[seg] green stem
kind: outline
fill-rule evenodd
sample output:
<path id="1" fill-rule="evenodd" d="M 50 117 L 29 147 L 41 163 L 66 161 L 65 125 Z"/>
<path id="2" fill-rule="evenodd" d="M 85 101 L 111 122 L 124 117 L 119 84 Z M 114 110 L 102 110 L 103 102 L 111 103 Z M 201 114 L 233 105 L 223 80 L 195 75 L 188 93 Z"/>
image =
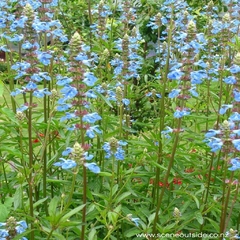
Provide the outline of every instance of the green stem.
<path id="1" fill-rule="evenodd" d="M 109 209 L 113 208 L 112 207 L 112 201 L 113 199 L 112 200 L 113 195 L 112 191 L 114 186 L 115 178 L 115 172 L 114 168 L 115 162 L 115 158 L 116 157 L 112 156 L 112 168 L 111 183 L 110 189 L 109 204 Z"/>
<path id="2" fill-rule="evenodd" d="M 223 232 L 226 232 L 226 228 L 228 225 L 231 218 L 232 213 L 235 202 L 236 203 L 238 195 L 239 195 L 239 185 L 238 183 L 237 185 L 234 196 L 232 202 L 231 207 L 229 211 L 227 219 L 225 223 L 225 231 Z M 240 175 L 239 173 L 238 182 L 239 183 L 240 179 Z"/>
<path id="3" fill-rule="evenodd" d="M 30 94 L 29 100 L 28 123 L 28 137 L 29 151 L 28 149 L 29 157 L 29 171 L 30 171 L 28 180 L 29 190 L 29 203 L 30 209 L 31 225 L 31 229 L 30 240 L 34 240 L 34 224 L 33 226 L 34 219 L 33 196 L 33 180 L 34 182 L 33 175 L 33 164 L 34 166 L 33 154 L 32 135 L 32 114 L 33 96 L 31 91 Z"/>
<path id="4" fill-rule="evenodd" d="M 178 131 L 175 133 L 175 137 L 172 152 L 171 157 L 169 162 L 167 171 L 165 175 L 164 182 L 164 186 L 163 184 L 162 189 L 159 197 L 158 198 L 155 215 L 153 226 L 153 233 L 156 233 L 157 227 L 158 218 L 160 207 L 161 207 L 163 198 L 168 181 L 171 169 L 172 169 L 174 161 L 175 155 L 179 141 L 179 137 L 180 131 Z M 181 125 L 181 118 L 178 119 L 177 129 L 180 129 Z"/>
<path id="5" fill-rule="evenodd" d="M 15 78 L 11 77 L 11 67 L 9 61 L 10 63 L 9 58 L 9 56 L 7 52 L 6 51 L 6 56 L 7 68 L 7 72 L 9 77 L 8 82 L 9 80 L 9 86 L 11 93 L 14 89 L 14 79 Z M 14 97 L 11 96 L 11 100 L 12 108 L 13 112 L 16 113 L 16 105 Z"/>
<path id="6" fill-rule="evenodd" d="M 92 25 L 92 21 L 91 6 L 91 0 L 88 0 L 88 14 L 90 27 Z M 89 36 L 89 41 L 90 49 L 92 49 L 92 33 L 90 29 Z"/>
<path id="7" fill-rule="evenodd" d="M 170 25 L 170 29 L 168 33 L 167 50 L 166 64 L 165 66 L 163 78 L 163 82 L 161 82 L 162 88 L 161 94 L 162 96 L 160 103 L 160 118 L 159 123 L 160 131 L 158 153 L 158 157 L 157 161 L 159 165 L 162 163 L 163 151 L 162 139 L 161 132 L 162 132 L 164 128 L 165 110 L 165 95 L 166 91 L 167 77 L 169 69 L 169 65 L 171 49 L 170 50 L 172 34 L 173 21 L 171 18 Z M 160 173 L 160 168 L 158 167 L 157 166 L 156 171 L 155 178 L 152 196 L 152 208 L 154 205 L 156 200 L 156 196 L 160 195 L 159 194 L 159 183 L 158 185 Z M 158 46 L 160 50 L 160 42 L 159 37 L 160 39 L 160 28 L 158 28 Z"/>
<path id="8" fill-rule="evenodd" d="M 222 214 L 221 216 L 220 231 L 220 235 L 225 233 L 226 229 L 226 219 L 228 207 L 231 190 L 231 188 L 229 185 L 227 192 L 225 200 L 225 204 L 223 204 Z M 232 171 L 231 176 L 229 181 L 230 181 L 231 184 L 234 175 L 234 171 Z M 224 183 L 223 183 L 224 185 L 226 184 Z"/>
<path id="9" fill-rule="evenodd" d="M 81 240 L 85 240 L 85 233 L 86 217 L 86 210 L 87 194 L 87 171 L 85 165 L 84 167 L 85 159 L 83 162 L 83 201 L 84 207 L 82 211 L 82 227 L 81 236 Z M 83 129 L 81 129 L 81 142 L 83 146 L 84 144 L 84 135 L 85 133 Z M 81 116 L 81 126 L 83 126 L 83 121 Z"/>

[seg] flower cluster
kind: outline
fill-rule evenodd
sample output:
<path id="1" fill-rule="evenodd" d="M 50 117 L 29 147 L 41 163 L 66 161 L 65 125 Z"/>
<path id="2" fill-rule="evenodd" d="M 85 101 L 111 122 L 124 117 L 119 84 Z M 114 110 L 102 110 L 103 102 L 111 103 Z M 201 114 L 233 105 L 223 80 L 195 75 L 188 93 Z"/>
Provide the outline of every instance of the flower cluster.
<path id="1" fill-rule="evenodd" d="M 17 220 L 13 217 L 9 217 L 5 223 L 0 223 L 0 235 L 1 239 L 11 239 L 13 238 L 19 234 L 21 234 L 26 231 L 27 227 L 27 223 L 24 221 L 15 221 Z M 27 240 L 27 238 L 23 237 L 22 236 L 21 240 Z"/>
<path id="2" fill-rule="evenodd" d="M 92 162 L 91 163 L 85 162 L 91 160 L 95 157 L 84 150 L 87 149 L 88 149 L 89 146 L 84 146 L 84 149 L 80 144 L 76 143 L 75 144 L 72 149 L 69 147 L 65 149 L 62 153 L 62 155 L 63 157 L 59 159 L 61 161 L 54 163 L 54 166 L 60 167 L 65 170 L 79 167 L 79 166 L 83 165 L 91 171 L 91 172 L 96 173 L 100 173 L 100 169 L 96 163 Z M 68 159 L 62 158 L 64 157 L 69 157 Z"/>
<path id="3" fill-rule="evenodd" d="M 115 160 L 124 160 L 125 154 L 125 152 L 122 147 L 127 145 L 127 142 L 120 140 L 119 142 L 116 138 L 112 137 L 109 142 L 104 143 L 103 148 L 103 149 L 105 152 L 105 158 L 109 159 L 112 155 L 113 156 L 117 159 Z"/>
<path id="4" fill-rule="evenodd" d="M 235 151 L 236 153 L 240 151 L 240 131 L 238 123 L 233 122 L 231 121 L 227 121 L 225 120 L 219 130 L 211 129 L 205 134 L 206 139 L 205 140 L 205 141 L 209 147 L 210 147 L 212 152 L 215 152 L 219 150 L 226 153 L 232 153 L 232 155 Z M 229 170 L 234 171 L 240 168 L 239 159 L 240 158 L 233 158 L 229 161 L 232 165 L 233 166 L 229 168 Z"/>

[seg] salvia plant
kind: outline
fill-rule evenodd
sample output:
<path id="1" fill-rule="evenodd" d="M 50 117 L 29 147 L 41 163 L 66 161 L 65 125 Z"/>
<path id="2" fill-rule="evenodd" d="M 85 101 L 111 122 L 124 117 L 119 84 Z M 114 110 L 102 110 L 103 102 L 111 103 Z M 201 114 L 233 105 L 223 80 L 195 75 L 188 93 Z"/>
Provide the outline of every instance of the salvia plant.
<path id="1" fill-rule="evenodd" d="M 240 3 L 236 0 L 229 0 L 200 2 L 179 0 L 145 1 L 103 1 L 33 0 L 2 0 L 0 4 L 0 187 L 0 239 L 56 239 L 60 240 L 133 239 L 214 239 L 239 239 L 240 217 L 239 207 L 240 154 Z"/>

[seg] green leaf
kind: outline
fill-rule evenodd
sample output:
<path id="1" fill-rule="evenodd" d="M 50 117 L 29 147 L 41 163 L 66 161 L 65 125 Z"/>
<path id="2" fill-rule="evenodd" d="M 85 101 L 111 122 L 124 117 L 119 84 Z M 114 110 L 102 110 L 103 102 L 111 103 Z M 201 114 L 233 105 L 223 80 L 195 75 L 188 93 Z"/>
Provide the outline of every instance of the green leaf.
<path id="1" fill-rule="evenodd" d="M 6 205 L 0 204 L 0 222 L 5 222 L 7 218 L 10 211 L 11 210 L 7 210 L 9 209 L 5 206 Z"/>
<path id="2" fill-rule="evenodd" d="M 152 223 L 155 217 L 156 213 L 152 213 L 148 218 L 148 221 L 149 225 Z"/>
<path id="3" fill-rule="evenodd" d="M 113 225 L 116 225 L 119 215 L 119 214 L 121 210 L 121 205 L 118 205 L 113 211 L 109 211 L 108 214 L 107 214 L 110 221 Z"/>
<path id="4" fill-rule="evenodd" d="M 55 231 L 53 231 L 52 235 L 56 237 L 55 239 L 62 240 L 66 240 L 66 238 L 62 235 L 59 233 Z M 42 226 L 42 228 L 45 233 L 49 233 L 49 235 L 52 231 L 52 230 L 46 227 Z"/>
<path id="5" fill-rule="evenodd" d="M 50 217 L 51 216 L 55 216 L 56 214 L 57 207 L 59 202 L 59 197 L 56 196 L 50 201 L 48 209 Z"/>
<path id="6" fill-rule="evenodd" d="M 115 202 L 118 203 L 119 203 L 124 199 L 128 197 L 130 194 L 131 196 L 131 192 L 127 191 L 129 192 L 125 192 L 116 198 Z"/>
<path id="7" fill-rule="evenodd" d="M 18 122 L 15 117 L 15 114 L 11 109 L 7 108 L 1 108 L 0 111 L 9 119 L 13 122 L 17 124 L 18 124 Z"/>
<path id="8" fill-rule="evenodd" d="M 112 195 L 115 195 L 116 191 L 117 193 L 118 188 L 118 184 L 117 184 L 113 186 L 112 191 Z"/>
<path id="9" fill-rule="evenodd" d="M 209 221 L 216 231 L 217 232 L 219 232 L 219 223 L 218 223 L 213 220 L 209 218 L 207 218 L 205 219 Z"/>
<path id="10" fill-rule="evenodd" d="M 112 175 L 112 173 L 106 172 L 101 172 L 100 171 L 99 176 L 104 176 L 111 177 Z"/>
<path id="11" fill-rule="evenodd" d="M 33 204 L 33 208 L 35 208 L 40 205 L 48 199 L 48 197 L 46 197 L 46 198 L 38 200 L 38 201 Z"/>
<path id="12" fill-rule="evenodd" d="M 4 85 L 1 79 L 0 82 L 0 98 L 3 94 L 4 90 Z"/>
<path id="13" fill-rule="evenodd" d="M 5 202 L 4 200 L 4 205 L 9 208 L 12 206 L 13 201 L 13 197 L 6 197 Z"/>
<path id="14" fill-rule="evenodd" d="M 83 205 L 79 206 L 76 208 L 72 210 L 66 214 L 60 219 L 59 223 L 63 223 L 69 219 L 70 217 L 79 212 L 85 207 L 85 204 L 81 204 Z"/>
<path id="15" fill-rule="evenodd" d="M 124 233 L 124 235 L 126 238 L 130 238 L 134 236 L 135 238 L 136 234 L 142 233 L 142 230 L 135 227 L 133 228 L 132 228 L 128 230 L 127 229 Z"/>
<path id="16" fill-rule="evenodd" d="M 21 186 L 18 186 L 18 187 L 15 193 L 13 198 L 14 200 L 14 210 L 16 210 L 18 208 L 22 208 L 23 204 L 23 197 L 22 199 L 23 195 L 23 190 Z"/>
<path id="17" fill-rule="evenodd" d="M 90 232 L 89 231 L 88 239 L 91 240 L 97 240 L 97 234 L 96 236 L 97 232 L 95 228 L 92 228 Z"/>
<path id="18" fill-rule="evenodd" d="M 196 196 L 192 195 L 191 195 L 194 200 L 196 204 L 198 209 L 199 209 L 199 201 Z"/>
<path id="19" fill-rule="evenodd" d="M 113 107 L 109 100 L 106 98 L 101 94 L 96 91 L 93 92 L 106 103 L 109 107 L 113 108 Z"/>
<path id="20" fill-rule="evenodd" d="M 200 225 L 201 224 L 202 226 L 203 222 L 203 218 L 201 212 L 199 212 L 199 211 L 195 213 L 195 216 L 196 218 Z"/>

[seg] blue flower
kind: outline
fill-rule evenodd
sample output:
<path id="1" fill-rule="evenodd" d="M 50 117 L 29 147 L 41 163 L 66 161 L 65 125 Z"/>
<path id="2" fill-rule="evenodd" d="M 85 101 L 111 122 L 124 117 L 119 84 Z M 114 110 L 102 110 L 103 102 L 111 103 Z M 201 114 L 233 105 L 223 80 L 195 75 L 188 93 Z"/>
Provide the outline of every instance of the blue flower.
<path id="1" fill-rule="evenodd" d="M 223 143 L 221 139 L 219 138 L 211 137 L 213 138 L 208 139 L 208 143 L 207 144 L 211 149 L 212 152 L 215 152 L 221 149 L 223 145 Z"/>
<path id="2" fill-rule="evenodd" d="M 41 63 L 46 66 L 50 64 L 51 61 L 50 60 L 52 59 L 52 55 L 46 52 L 41 52 L 38 54 L 38 58 Z"/>
<path id="3" fill-rule="evenodd" d="M 240 92 L 236 89 L 234 89 L 233 92 L 234 99 L 236 102 L 240 102 Z"/>
<path id="4" fill-rule="evenodd" d="M 38 98 L 43 98 L 45 94 L 46 95 L 49 95 L 47 96 L 51 95 L 51 92 L 47 90 L 49 89 L 45 88 L 40 90 L 35 90 L 33 93 L 34 96 Z"/>
<path id="5" fill-rule="evenodd" d="M 240 158 L 235 158 L 231 159 L 231 163 L 233 165 L 229 168 L 228 169 L 228 170 L 233 171 L 240 169 Z"/>
<path id="6" fill-rule="evenodd" d="M 93 99 L 97 98 L 97 96 L 94 91 L 90 89 L 91 90 L 89 90 L 84 94 L 89 98 L 95 98 Z"/>
<path id="7" fill-rule="evenodd" d="M 235 77 L 236 76 L 230 76 L 226 77 L 223 81 L 228 84 L 235 84 L 237 81 Z"/>
<path id="8" fill-rule="evenodd" d="M 20 234 L 24 232 L 27 228 L 27 224 L 26 221 L 22 221 L 24 220 L 20 221 L 17 222 L 18 226 L 15 228 L 18 234 Z"/>
<path id="9" fill-rule="evenodd" d="M 190 73 L 191 77 L 191 83 L 194 84 L 201 84 L 203 79 L 206 79 L 207 78 L 207 74 L 205 70 L 201 70 L 197 71 L 194 71 Z"/>
<path id="10" fill-rule="evenodd" d="M 39 74 L 34 73 L 34 74 L 30 76 L 32 77 L 30 77 L 32 81 L 39 82 L 43 81 L 42 80 L 42 78 Z"/>
<path id="11" fill-rule="evenodd" d="M 33 47 L 33 43 L 32 45 L 29 41 L 25 41 L 22 45 L 22 49 L 27 49 L 28 50 L 32 48 Z"/>
<path id="12" fill-rule="evenodd" d="M 232 130 L 233 133 L 239 137 L 240 137 L 240 129 L 239 129 Z"/>
<path id="13" fill-rule="evenodd" d="M 84 163 L 84 166 L 90 170 L 91 172 L 96 173 L 100 173 L 100 169 L 98 165 L 95 163 Z"/>
<path id="14" fill-rule="evenodd" d="M 216 135 L 221 133 L 221 130 L 217 130 L 212 129 L 208 130 L 208 131 L 205 135 L 206 138 L 210 138 L 216 136 Z"/>
<path id="15" fill-rule="evenodd" d="M 236 122 L 240 121 L 240 114 L 238 112 L 234 112 L 229 118 L 229 120 L 235 122 L 236 120 Z"/>
<path id="16" fill-rule="evenodd" d="M 199 96 L 196 90 L 196 86 L 193 86 L 193 87 L 189 89 L 190 94 L 195 97 L 198 97 Z"/>
<path id="17" fill-rule="evenodd" d="M 172 133 L 173 131 L 173 129 L 172 128 L 167 126 L 166 128 L 168 129 L 161 131 L 161 133 L 164 137 L 169 138 L 170 138 L 170 135 L 167 133 Z"/>
<path id="18" fill-rule="evenodd" d="M 76 96 L 78 92 L 76 88 L 69 85 L 66 85 L 59 91 L 64 94 L 62 95 L 64 96 L 63 101 L 68 100 L 66 99 L 71 99 Z"/>
<path id="19" fill-rule="evenodd" d="M 189 110 L 184 108 L 185 109 L 177 109 L 174 114 L 174 117 L 177 118 L 181 118 L 190 114 L 190 111 Z"/>
<path id="20" fill-rule="evenodd" d="M 67 160 L 63 158 L 58 159 L 62 161 L 58 162 L 57 162 L 53 164 L 54 166 L 61 167 L 63 169 L 69 169 L 73 168 L 77 166 L 76 162 L 74 160 L 68 159 Z"/>
<path id="21" fill-rule="evenodd" d="M 22 33 L 21 35 L 16 34 L 12 37 L 8 36 L 4 36 L 11 42 L 20 42 L 23 38 L 24 37 Z"/>
<path id="22" fill-rule="evenodd" d="M 5 240 L 8 238 L 5 238 L 9 236 L 9 235 L 8 231 L 4 229 L 0 229 L 0 234 L 1 240 Z"/>
<path id="23" fill-rule="evenodd" d="M 57 111 L 65 111 L 71 108 L 72 106 L 72 104 L 64 104 L 60 105 L 56 107 Z"/>
<path id="24" fill-rule="evenodd" d="M 122 102 L 125 106 L 128 106 L 130 104 L 130 100 L 125 98 L 124 99 L 123 97 Z"/>
<path id="25" fill-rule="evenodd" d="M 121 148 L 123 147 L 118 147 L 116 152 L 114 153 L 116 160 L 124 160 L 125 155 L 125 151 Z"/>
<path id="26" fill-rule="evenodd" d="M 240 139 L 235 139 L 233 140 L 232 141 L 232 142 L 235 148 L 239 151 L 240 151 Z"/>
<path id="27" fill-rule="evenodd" d="M 99 133 L 100 134 L 103 132 L 100 130 L 98 125 L 95 126 L 91 126 L 88 130 L 87 128 L 86 135 L 90 138 L 94 138 L 95 136 L 95 132 Z"/>
<path id="28" fill-rule="evenodd" d="M 16 62 L 15 64 L 11 66 L 11 69 L 14 70 L 24 71 L 31 67 L 31 64 L 27 62 Z"/>
<path id="29" fill-rule="evenodd" d="M 93 86 L 97 80 L 97 78 L 93 75 L 94 74 L 90 72 L 86 72 L 85 74 L 84 72 L 84 77 L 85 77 L 83 81 L 87 86 Z"/>
<path id="30" fill-rule="evenodd" d="M 177 69 L 175 70 L 174 70 L 170 72 L 169 72 L 167 77 L 169 78 L 167 79 L 176 80 L 180 80 L 181 78 L 184 74 L 184 73 Z"/>
<path id="31" fill-rule="evenodd" d="M 88 161 L 93 159 L 94 156 L 93 155 L 88 153 L 89 152 L 85 152 L 83 155 L 86 161 L 87 160 Z"/>
<path id="32" fill-rule="evenodd" d="M 36 90 L 37 88 L 37 84 L 31 81 L 29 82 L 28 83 L 25 88 L 27 89 L 25 90 L 31 91 L 32 90 Z"/>
<path id="33" fill-rule="evenodd" d="M 68 147 L 62 152 L 62 156 L 68 156 L 71 152 L 72 154 L 73 148 Z"/>
<path id="34" fill-rule="evenodd" d="M 14 97 L 20 94 L 24 93 L 24 90 L 16 89 L 15 91 L 11 92 L 11 94 L 10 95 Z"/>
<path id="35" fill-rule="evenodd" d="M 73 113 L 66 112 L 66 115 L 62 117 L 61 116 L 60 122 L 67 120 L 68 120 L 78 117 Z"/>
<path id="36" fill-rule="evenodd" d="M 234 65 L 230 67 L 229 70 L 232 74 L 235 74 L 240 72 L 240 66 L 236 65 Z"/>
<path id="37" fill-rule="evenodd" d="M 139 223 L 140 219 L 138 218 L 131 218 L 131 221 L 134 222 L 137 227 L 139 226 Z"/>
<path id="38" fill-rule="evenodd" d="M 17 224 L 16 225 L 15 230 L 17 234 L 21 234 L 27 229 L 27 225 L 26 221 L 19 221 L 15 223 Z M 5 237 L 9 237 L 9 232 L 8 227 L 6 231 L 6 229 L 0 229 L 0 239 L 2 240 L 4 240 L 9 239 Z M 8 224 L 6 223 L 2 223 L 1 221 L 0 226 L 1 227 L 5 226 Z M 24 238 L 20 238 L 23 240 L 27 240 L 27 238 L 23 237 Z"/>
<path id="39" fill-rule="evenodd" d="M 102 119 L 98 114 L 99 113 L 91 113 L 84 115 L 82 119 L 84 122 L 92 123 L 96 123 L 95 122 Z"/>
<path id="40" fill-rule="evenodd" d="M 63 86 L 72 82 L 72 79 L 68 77 L 59 75 L 56 77 L 57 80 L 56 84 L 60 86 Z"/>
<path id="41" fill-rule="evenodd" d="M 229 104 L 223 104 L 219 111 L 219 114 L 223 115 L 224 114 L 225 114 L 227 110 L 233 107 L 233 105 Z"/>
<path id="42" fill-rule="evenodd" d="M 125 151 L 122 148 L 122 146 L 126 146 L 127 144 L 127 142 L 123 141 L 119 140 L 121 141 L 118 141 L 118 147 L 117 147 L 115 152 L 112 152 L 111 149 L 109 142 L 104 143 L 103 147 L 102 147 L 105 152 L 105 158 L 109 159 L 111 156 L 115 156 L 116 160 L 124 160 L 125 155 Z"/>
<path id="43" fill-rule="evenodd" d="M 21 107 L 17 109 L 17 111 L 22 112 L 28 109 L 28 106 L 26 105 L 21 105 Z"/>
<path id="44" fill-rule="evenodd" d="M 84 53 L 79 53 L 75 58 L 75 60 L 79 61 L 88 60 L 88 56 Z"/>
<path id="45" fill-rule="evenodd" d="M 168 97 L 170 98 L 174 98 L 178 96 L 181 91 L 180 89 L 174 89 L 169 93 Z"/>

